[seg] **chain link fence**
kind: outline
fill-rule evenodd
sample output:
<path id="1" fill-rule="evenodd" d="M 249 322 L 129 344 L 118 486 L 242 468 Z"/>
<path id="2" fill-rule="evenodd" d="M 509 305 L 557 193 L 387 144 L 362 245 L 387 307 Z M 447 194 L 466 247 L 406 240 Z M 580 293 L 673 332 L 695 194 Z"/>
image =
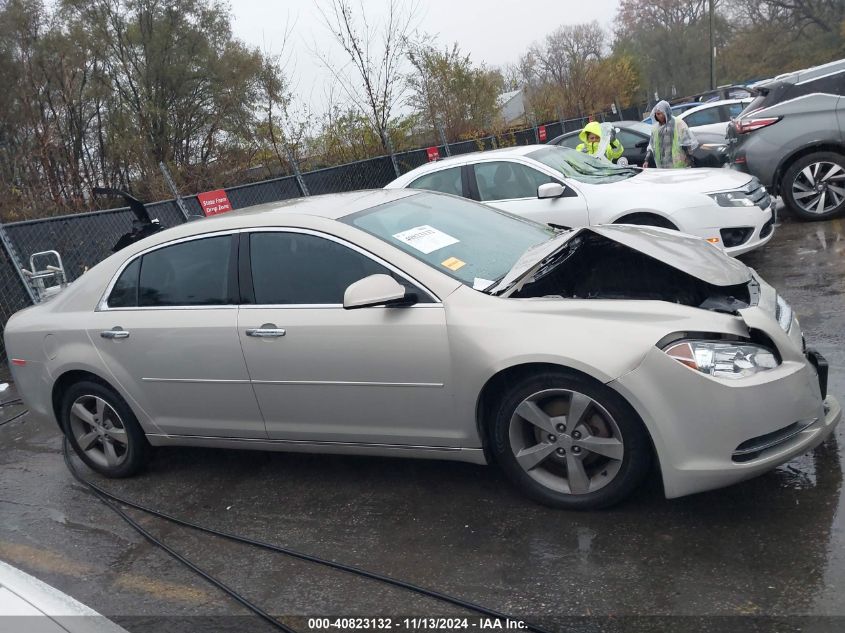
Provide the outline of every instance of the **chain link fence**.
<path id="1" fill-rule="evenodd" d="M 0 248 L 0 318 L 3 326 L 14 313 L 30 305 L 31 300 L 26 288 L 6 248 Z M 0 338 L 0 380 L 9 380 L 8 361 L 5 346 Z"/>
<path id="2" fill-rule="evenodd" d="M 547 142 L 562 134 L 581 129 L 589 119 L 581 117 L 523 128 L 492 135 L 395 153 L 350 163 L 302 172 L 294 163 L 292 175 L 227 188 L 226 192 L 233 210 L 308 195 L 317 195 L 383 187 L 400 175 L 433 160 L 429 151 L 435 149 L 439 158 L 512 146 Z M 127 207 L 111 210 L 52 217 L 0 225 L 0 237 L 4 237 L 0 253 L 0 325 L 4 327 L 10 315 L 32 303 L 32 292 L 24 283 L 19 267 L 28 267 L 30 255 L 41 251 L 56 250 L 62 257 L 68 281 L 72 281 L 111 254 L 113 247 L 120 237 L 131 230 L 134 215 Z M 157 218 L 163 227 L 168 228 L 203 215 L 202 208 L 195 195 L 182 198 L 188 217 L 181 211 L 175 199 L 148 204 L 147 208 L 152 218 Z M 637 106 L 621 111 L 618 116 L 603 112 L 596 116 L 596 120 L 640 119 L 642 107 Z M 8 376 L 5 346 L 0 338 L 0 376 Z"/>

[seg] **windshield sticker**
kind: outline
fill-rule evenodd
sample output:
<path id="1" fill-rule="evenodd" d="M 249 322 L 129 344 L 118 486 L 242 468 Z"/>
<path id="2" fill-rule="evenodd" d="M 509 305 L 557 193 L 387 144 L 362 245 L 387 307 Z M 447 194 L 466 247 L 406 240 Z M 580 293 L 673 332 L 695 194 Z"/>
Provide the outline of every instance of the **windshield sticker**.
<path id="1" fill-rule="evenodd" d="M 473 290 L 483 290 L 491 286 L 494 282 L 493 280 L 483 279 L 485 278 L 475 277 L 473 284 Z"/>
<path id="2" fill-rule="evenodd" d="M 441 263 L 444 267 L 448 268 L 453 271 L 456 271 L 462 267 L 467 263 L 454 257 L 451 257 Z"/>
<path id="3" fill-rule="evenodd" d="M 404 242 L 417 250 L 425 254 L 429 254 L 447 246 L 459 243 L 459 240 L 428 225 L 421 225 L 393 235 L 394 238 Z"/>

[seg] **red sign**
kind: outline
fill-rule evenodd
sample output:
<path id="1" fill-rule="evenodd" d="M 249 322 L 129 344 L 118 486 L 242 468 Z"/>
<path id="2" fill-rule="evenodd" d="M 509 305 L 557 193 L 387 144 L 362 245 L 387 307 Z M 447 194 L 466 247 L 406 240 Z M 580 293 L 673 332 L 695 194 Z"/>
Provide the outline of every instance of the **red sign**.
<path id="1" fill-rule="evenodd" d="M 428 161 L 431 162 L 438 160 L 440 157 L 439 151 L 436 146 L 432 146 L 427 148 L 427 153 Z"/>
<path id="2" fill-rule="evenodd" d="M 221 189 L 213 191 L 207 192 L 197 194 L 197 198 L 202 207 L 204 214 L 208 217 L 231 211 L 232 207 L 225 190 Z"/>
<path id="3" fill-rule="evenodd" d="M 538 133 L 539 139 L 541 142 L 545 142 L 547 138 L 546 126 L 545 125 L 541 125 L 538 129 Z"/>

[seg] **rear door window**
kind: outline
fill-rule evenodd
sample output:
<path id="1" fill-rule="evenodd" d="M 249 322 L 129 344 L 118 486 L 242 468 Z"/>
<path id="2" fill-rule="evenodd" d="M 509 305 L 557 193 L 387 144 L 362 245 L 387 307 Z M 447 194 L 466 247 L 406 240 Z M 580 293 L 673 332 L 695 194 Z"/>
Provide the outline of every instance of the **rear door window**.
<path id="1" fill-rule="evenodd" d="M 114 286 L 107 300 L 108 307 L 113 308 L 137 307 L 138 303 L 138 289 L 141 258 L 136 258 L 133 262 L 128 265 L 123 271 Z"/>
<path id="2" fill-rule="evenodd" d="M 474 167 L 479 194 L 481 201 L 488 201 L 523 198 L 536 198 L 538 187 L 542 184 L 556 181 L 549 176 L 522 164 L 508 161 L 493 161 L 477 163 Z"/>
<path id="3" fill-rule="evenodd" d="M 232 236 L 203 238 L 164 247 L 146 254 L 142 257 L 139 281 L 138 305 L 142 307 L 219 305 L 234 303 L 230 295 L 230 279 L 232 252 Z"/>
<path id="4" fill-rule="evenodd" d="M 616 134 L 617 138 L 625 150 L 635 149 L 638 143 L 648 143 L 648 139 L 627 130 L 622 129 Z"/>
<path id="5" fill-rule="evenodd" d="M 720 109 L 717 105 L 716 107 L 711 107 L 691 114 L 683 118 L 688 127 L 693 127 L 718 123 L 721 121 Z"/>
<path id="6" fill-rule="evenodd" d="M 408 186 L 412 188 L 428 190 L 462 196 L 463 194 L 463 186 L 460 166 L 441 170 L 419 177 Z"/>
<path id="7" fill-rule="evenodd" d="M 730 119 L 736 118 L 742 111 L 746 106 L 745 104 L 741 103 L 734 103 L 736 104 L 731 104 L 727 106 L 728 111 L 728 115 Z"/>
<path id="8" fill-rule="evenodd" d="M 580 139 L 578 134 L 574 134 L 572 135 L 561 140 L 561 141 L 558 145 L 575 149 L 582 142 Z"/>

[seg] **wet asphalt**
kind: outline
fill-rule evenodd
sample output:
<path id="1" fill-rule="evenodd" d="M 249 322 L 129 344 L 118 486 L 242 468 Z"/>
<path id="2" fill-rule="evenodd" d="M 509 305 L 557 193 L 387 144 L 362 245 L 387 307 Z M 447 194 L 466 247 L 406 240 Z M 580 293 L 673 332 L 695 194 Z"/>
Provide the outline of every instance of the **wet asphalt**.
<path id="1" fill-rule="evenodd" d="M 554 631 L 845 631 L 845 494 L 842 486 L 844 433 L 842 425 L 827 443 L 759 478 L 721 490 L 666 501 L 656 475 L 626 503 L 602 512 L 578 513 L 548 509 L 521 498 L 494 468 L 445 462 L 191 449 L 158 449 L 147 473 L 130 480 L 102 480 L 79 465 L 85 475 L 114 493 L 198 523 L 396 577 L 522 618 Z M 272 631 L 270 626 L 138 534 L 69 475 L 62 458 L 60 433 L 50 424 L 39 424 L 24 416 L 0 426 L 0 559 L 40 578 L 123 625 L 128 631 Z M 390 617 L 393 630 L 431 630 L 426 623 L 403 622 L 405 617 L 474 616 L 472 612 L 369 580 L 197 532 L 130 510 L 131 516 L 158 538 L 296 630 L 310 630 L 308 617 Z M 805 224 L 785 219 L 767 247 L 741 258 L 782 291 L 798 314 L 808 343 L 820 350 L 830 362 L 829 392 L 845 402 L 845 220 Z M 23 409 L 16 405 L 0 407 L 0 420 L 8 420 Z M 480 630 L 483 620 L 468 620 L 469 630 Z"/>

